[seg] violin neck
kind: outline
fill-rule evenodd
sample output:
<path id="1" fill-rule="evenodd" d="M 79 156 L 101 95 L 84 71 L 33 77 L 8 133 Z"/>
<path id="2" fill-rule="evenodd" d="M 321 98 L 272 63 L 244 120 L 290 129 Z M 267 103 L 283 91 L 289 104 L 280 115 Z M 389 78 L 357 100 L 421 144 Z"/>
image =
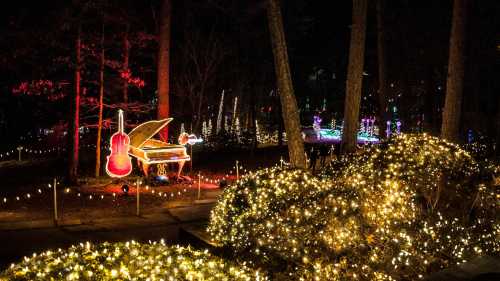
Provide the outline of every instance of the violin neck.
<path id="1" fill-rule="evenodd" d="M 118 112 L 119 113 L 118 124 L 118 131 L 119 133 L 123 133 L 124 130 L 123 125 L 124 121 L 123 120 L 123 110 L 120 109 Z"/>

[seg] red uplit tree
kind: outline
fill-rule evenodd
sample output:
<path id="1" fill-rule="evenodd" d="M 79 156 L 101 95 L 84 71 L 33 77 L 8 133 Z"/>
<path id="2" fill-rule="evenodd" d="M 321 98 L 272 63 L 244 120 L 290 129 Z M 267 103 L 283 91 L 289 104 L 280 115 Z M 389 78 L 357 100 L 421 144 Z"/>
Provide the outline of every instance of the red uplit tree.
<path id="1" fill-rule="evenodd" d="M 169 99 L 170 97 L 170 88 L 169 83 L 170 73 L 170 51 L 171 29 L 171 13 L 172 5 L 171 0 L 163 0 L 161 6 L 160 18 L 159 35 L 158 67 L 157 79 L 158 93 L 157 118 L 162 119 L 169 117 L 170 111 L 170 103 Z M 161 140 L 168 141 L 168 129 L 164 128 L 160 133 Z"/>
<path id="2" fill-rule="evenodd" d="M 12 93 L 15 95 L 39 96 L 51 101 L 55 101 L 60 100 L 66 97 L 65 87 L 67 87 L 69 83 L 65 81 L 55 81 L 44 79 L 46 80 L 42 80 L 24 81 L 16 85 L 12 89 Z"/>
<path id="3" fill-rule="evenodd" d="M 79 139 L 80 117 L 80 99 L 81 89 L 80 85 L 81 81 L 81 67 L 82 63 L 81 56 L 81 24 L 78 24 L 76 37 L 75 40 L 75 58 L 74 81 L 74 92 L 71 99 L 71 121 L 69 127 L 69 135 L 71 138 L 71 143 L 69 151 L 69 163 L 68 178 L 71 183 L 76 183 L 78 172 L 79 150 Z"/>
<path id="4" fill-rule="evenodd" d="M 102 29 L 100 45 L 101 50 L 100 53 L 99 90 L 99 102 L 98 125 L 97 131 L 96 152 L 95 176 L 95 177 L 99 177 L 101 168 L 101 138 L 102 134 L 103 112 L 104 85 L 105 56 L 105 52 L 104 43 L 105 36 L 104 29 L 105 25 L 103 20 Z"/>

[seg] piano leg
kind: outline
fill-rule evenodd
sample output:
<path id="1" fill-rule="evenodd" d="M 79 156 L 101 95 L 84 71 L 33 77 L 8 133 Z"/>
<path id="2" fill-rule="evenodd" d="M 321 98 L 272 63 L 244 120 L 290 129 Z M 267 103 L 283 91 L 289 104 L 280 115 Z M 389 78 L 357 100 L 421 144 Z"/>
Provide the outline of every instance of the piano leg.
<path id="1" fill-rule="evenodd" d="M 184 168 L 185 161 L 179 161 L 178 164 L 177 180 L 178 179 L 180 179 L 180 176 L 182 172 L 183 166 Z"/>
<path id="2" fill-rule="evenodd" d="M 148 176 L 149 168 L 150 165 L 145 163 L 143 163 L 143 171 L 146 177 Z"/>
<path id="3" fill-rule="evenodd" d="M 139 168 L 142 169 L 143 172 L 146 178 L 148 176 L 149 164 L 147 164 L 143 162 L 138 159 L 137 158 L 137 163 Z"/>

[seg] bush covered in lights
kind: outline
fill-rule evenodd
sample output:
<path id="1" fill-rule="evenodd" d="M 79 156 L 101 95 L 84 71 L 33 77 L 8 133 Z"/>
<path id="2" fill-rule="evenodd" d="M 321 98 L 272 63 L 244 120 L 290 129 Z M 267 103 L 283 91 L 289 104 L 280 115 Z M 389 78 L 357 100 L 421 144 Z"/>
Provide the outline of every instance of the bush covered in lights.
<path id="1" fill-rule="evenodd" d="M 330 188 L 326 180 L 321 181 L 307 172 L 299 170 L 287 170 L 281 171 L 277 168 L 261 170 L 255 173 L 251 173 L 242 178 L 238 183 L 227 188 L 212 213 L 209 228 L 214 240 L 221 244 L 233 247 L 238 251 L 249 250 L 270 262 L 278 258 L 288 259 L 292 258 L 298 261 L 309 254 L 306 250 L 320 246 L 316 241 L 302 238 L 314 236 L 317 229 L 325 227 L 325 222 L 316 219 L 320 216 L 324 216 L 321 204 L 317 199 L 325 196 Z"/>
<path id="2" fill-rule="evenodd" d="M 254 262 L 266 264 L 278 279 L 325 280 L 414 280 L 451 265 L 464 262 L 476 256 L 500 252 L 499 190 L 483 172 L 483 168 L 467 152 L 456 145 L 427 135 L 400 135 L 378 146 L 364 148 L 357 153 L 336 160 L 317 178 L 304 171 L 296 170 L 265 169 L 248 175 L 237 184 L 227 188 L 211 216 L 209 229 L 215 241 L 243 253 L 249 254 Z"/>
<path id="3" fill-rule="evenodd" d="M 31 257 L 25 257 L 23 261 L 17 264 L 13 264 L 10 268 L 0 274 L 0 280 L 243 280 L 247 281 L 254 280 L 268 280 L 258 271 L 253 270 L 243 265 L 238 265 L 225 261 L 206 252 L 201 252 L 178 246 L 170 247 L 162 243 L 155 243 L 143 244 L 135 242 L 125 243 L 81 244 L 65 250 L 48 251 Z"/>

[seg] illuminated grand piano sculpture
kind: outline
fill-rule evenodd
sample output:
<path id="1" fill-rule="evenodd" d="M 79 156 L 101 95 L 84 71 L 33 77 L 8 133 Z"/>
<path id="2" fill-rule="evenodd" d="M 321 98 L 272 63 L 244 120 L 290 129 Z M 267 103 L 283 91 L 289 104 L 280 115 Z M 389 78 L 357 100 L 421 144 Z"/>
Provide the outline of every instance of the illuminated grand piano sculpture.
<path id="1" fill-rule="evenodd" d="M 136 158 L 139 166 L 147 177 L 148 173 L 148 169 L 151 164 L 174 163 L 178 163 L 177 177 L 180 177 L 185 162 L 191 160 L 190 156 L 187 154 L 185 145 L 179 145 L 171 144 L 158 140 L 152 138 L 161 130 L 169 124 L 174 118 L 166 118 L 168 119 L 150 121 L 143 123 L 132 130 L 128 135 L 130 139 L 129 151 L 129 155 Z"/>

